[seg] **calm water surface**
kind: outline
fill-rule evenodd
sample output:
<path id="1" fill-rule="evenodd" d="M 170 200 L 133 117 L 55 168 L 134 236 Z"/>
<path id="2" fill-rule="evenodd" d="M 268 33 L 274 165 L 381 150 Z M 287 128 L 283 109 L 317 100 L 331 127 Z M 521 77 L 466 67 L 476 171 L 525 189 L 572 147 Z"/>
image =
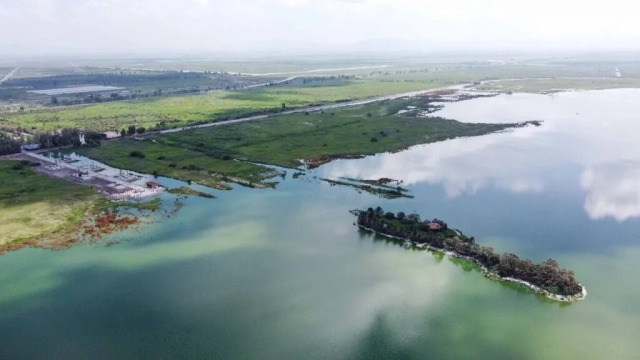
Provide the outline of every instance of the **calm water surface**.
<path id="1" fill-rule="evenodd" d="M 159 359 L 168 358 L 260 359 L 637 359 L 640 352 L 640 218 L 640 90 L 616 90 L 540 95 L 510 95 L 451 104 L 437 114 L 467 122 L 503 122 L 545 120 L 541 127 L 420 146 L 400 153 L 332 163 L 301 179 L 286 178 L 276 190 L 236 189 L 230 192 L 211 191 L 218 199 L 191 198 L 176 216 L 140 230 L 113 235 L 124 242 L 114 246 L 86 245 L 56 252 L 28 249 L 0 256 L 0 359 Z M 421 251 L 412 251 L 356 230 L 349 209 L 379 205 L 392 211 L 416 211 L 424 217 L 437 217 L 501 251 L 510 251 L 539 261 L 552 257 L 573 270 L 590 293 L 585 301 L 569 305 L 550 302 L 518 287 L 487 280 L 468 264 Z M 347 188 L 331 187 L 312 177 L 402 178 L 416 199 L 385 200 Z M 176 187 L 179 182 L 161 178 L 162 183 Z"/>

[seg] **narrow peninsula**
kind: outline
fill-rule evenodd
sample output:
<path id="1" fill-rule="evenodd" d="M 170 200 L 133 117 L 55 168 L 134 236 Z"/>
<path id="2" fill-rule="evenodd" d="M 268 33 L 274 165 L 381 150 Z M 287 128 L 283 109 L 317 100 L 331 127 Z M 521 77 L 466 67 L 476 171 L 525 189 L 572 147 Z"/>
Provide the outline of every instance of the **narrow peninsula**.
<path id="1" fill-rule="evenodd" d="M 552 259 L 537 264 L 510 253 L 498 254 L 490 247 L 482 246 L 476 243 L 474 237 L 467 237 L 458 230 L 450 229 L 446 223 L 440 220 L 426 221 L 421 221 L 420 216 L 416 214 L 395 213 L 385 212 L 379 207 L 375 209 L 371 208 L 365 211 L 357 210 L 352 212 L 358 216 L 357 225 L 361 228 L 388 237 L 402 240 L 414 244 L 418 247 L 446 253 L 452 256 L 469 260 L 479 265 L 484 275 L 491 278 L 518 283 L 527 286 L 535 292 L 553 300 L 565 302 L 572 302 L 584 299 L 587 294 L 586 289 L 576 280 L 572 271 L 560 268 L 557 262 Z"/>

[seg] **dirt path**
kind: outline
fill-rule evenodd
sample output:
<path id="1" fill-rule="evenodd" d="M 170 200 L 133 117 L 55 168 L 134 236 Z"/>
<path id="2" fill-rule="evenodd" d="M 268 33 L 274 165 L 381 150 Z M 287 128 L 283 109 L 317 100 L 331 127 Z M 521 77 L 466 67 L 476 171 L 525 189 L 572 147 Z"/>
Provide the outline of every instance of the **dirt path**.
<path id="1" fill-rule="evenodd" d="M 0 84 L 1 84 L 10 79 L 10 78 L 21 68 L 17 67 L 15 68 L 1 79 L 0 80 Z"/>

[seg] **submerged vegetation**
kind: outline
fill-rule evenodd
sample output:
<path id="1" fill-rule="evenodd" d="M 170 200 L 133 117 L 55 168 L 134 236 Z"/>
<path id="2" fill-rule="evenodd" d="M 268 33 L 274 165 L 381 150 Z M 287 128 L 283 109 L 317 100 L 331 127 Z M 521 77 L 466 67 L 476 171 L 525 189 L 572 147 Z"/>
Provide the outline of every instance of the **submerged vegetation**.
<path id="1" fill-rule="evenodd" d="M 395 188 L 392 188 L 388 186 L 375 186 L 367 184 L 356 184 L 348 182 L 328 179 L 320 179 L 334 186 L 338 185 L 352 187 L 360 191 L 362 191 L 388 199 L 405 198 L 413 198 L 414 196 L 406 194 L 408 190 L 399 187 Z"/>
<path id="2" fill-rule="evenodd" d="M 215 196 L 186 187 L 178 187 L 180 188 L 176 188 L 168 190 L 169 193 L 176 195 L 192 196 L 196 196 L 206 198 L 211 198 L 209 199 L 215 198 Z"/>
<path id="3" fill-rule="evenodd" d="M 416 214 L 395 213 L 385 212 L 381 207 L 375 209 L 371 208 L 365 211 L 356 211 L 358 226 L 386 236 L 397 238 L 436 250 L 448 252 L 457 257 L 465 258 L 472 261 L 481 266 L 488 276 L 521 283 L 550 298 L 563 301 L 573 301 L 582 299 L 586 294 L 583 286 L 578 283 L 572 271 L 560 268 L 557 262 L 551 259 L 539 264 L 533 264 L 530 260 L 522 259 L 512 253 L 500 254 L 496 253 L 491 247 L 482 246 L 476 243 L 474 237 L 468 237 L 456 230 L 449 228 L 445 222 L 436 219 L 432 221 L 421 221 L 420 216 Z"/>

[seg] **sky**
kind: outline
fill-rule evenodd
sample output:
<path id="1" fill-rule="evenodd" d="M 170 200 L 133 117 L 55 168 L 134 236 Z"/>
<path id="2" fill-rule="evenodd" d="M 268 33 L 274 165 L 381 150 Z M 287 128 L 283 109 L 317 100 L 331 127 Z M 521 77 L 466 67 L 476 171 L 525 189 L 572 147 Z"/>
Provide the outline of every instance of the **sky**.
<path id="1" fill-rule="evenodd" d="M 107 53 L 204 53 L 209 52 L 328 51 L 412 49 L 418 51 L 433 51 L 455 49 L 485 50 L 594 49 L 637 50 L 640 46 L 640 23 L 636 20 L 640 6 L 629 0 L 312 0 L 0 0 L 0 54 L 49 55 Z"/>

